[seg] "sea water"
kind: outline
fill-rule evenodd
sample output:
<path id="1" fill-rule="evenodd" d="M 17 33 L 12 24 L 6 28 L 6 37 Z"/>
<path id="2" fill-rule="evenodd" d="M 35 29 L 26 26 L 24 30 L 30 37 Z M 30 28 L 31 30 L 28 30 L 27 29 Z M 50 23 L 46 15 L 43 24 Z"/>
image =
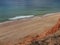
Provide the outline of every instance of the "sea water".
<path id="1" fill-rule="evenodd" d="M 5 0 L 5 2 L 2 1 L 3 3 L 0 4 L 0 23 L 1 21 L 5 21 L 8 20 L 9 18 L 12 18 L 17 16 L 28 16 L 28 15 L 33 15 L 36 16 L 36 15 L 43 15 L 48 13 L 55 13 L 55 12 L 60 12 L 60 1 L 56 0 L 55 1 L 50 1 L 51 0 L 47 1 L 47 0 L 44 1 L 44 0 L 17 0 L 17 1 L 14 1 L 14 0 Z M 1 2 L 1 1 L 0 2 Z"/>

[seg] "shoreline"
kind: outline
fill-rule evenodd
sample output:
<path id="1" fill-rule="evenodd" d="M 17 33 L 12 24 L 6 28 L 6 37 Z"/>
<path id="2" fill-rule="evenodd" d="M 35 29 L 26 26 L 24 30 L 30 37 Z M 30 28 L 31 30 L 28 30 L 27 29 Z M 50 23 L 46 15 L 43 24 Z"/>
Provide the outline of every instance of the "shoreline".
<path id="1" fill-rule="evenodd" d="M 38 17 L 34 15 L 30 17 L 23 18 L 12 20 L 1 22 L 0 25 L 3 24 L 4 24 L 16 21 L 21 20 L 25 20 L 30 19 L 36 17 Z M 49 13 L 48 15 L 48 13 L 41 16 L 39 15 L 41 17 L 45 17 L 49 16 L 60 13 L 60 12 L 55 12 L 57 13 Z"/>
<path id="2" fill-rule="evenodd" d="M 38 35 L 43 33 L 43 37 L 44 35 L 45 37 L 44 32 L 48 31 L 49 32 L 49 31 L 52 27 L 55 29 L 56 29 L 56 27 L 59 27 L 57 26 L 54 24 L 56 24 L 58 20 L 60 17 L 60 13 L 56 13 L 58 14 L 55 14 L 51 16 L 44 17 L 42 16 L 43 17 L 38 16 L 33 18 L 29 18 L 26 20 L 18 20 L 11 22 L 13 23 L 9 22 L 11 23 L 5 23 L 7 24 L 0 25 L 0 41 L 2 41 L 2 44 L 11 45 L 12 44 L 17 44 L 15 42 L 19 43 L 20 41 L 24 41 L 26 39 L 27 40 L 32 38 L 29 38 L 31 36 L 35 37 L 37 34 L 38 34 Z M 55 28 L 53 27 L 55 25 L 55 26 L 56 26 Z M 26 38 L 27 36 L 28 38 Z M 33 38 L 35 39 L 37 38 Z M 58 25 L 59 25 L 60 24 L 58 24 Z M 9 44 L 7 44 L 7 43 L 8 43 Z M 47 33 L 47 34 L 48 34 L 48 33 Z"/>

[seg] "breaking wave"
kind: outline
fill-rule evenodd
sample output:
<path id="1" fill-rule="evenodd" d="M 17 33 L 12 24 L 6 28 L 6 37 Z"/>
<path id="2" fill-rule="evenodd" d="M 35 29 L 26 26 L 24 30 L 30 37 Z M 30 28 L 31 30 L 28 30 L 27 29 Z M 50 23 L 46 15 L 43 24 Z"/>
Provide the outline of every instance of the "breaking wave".
<path id="1" fill-rule="evenodd" d="M 25 18 L 29 18 L 35 16 L 33 15 L 30 15 L 26 16 L 18 16 L 11 18 L 8 19 L 10 20 L 16 20 Z"/>

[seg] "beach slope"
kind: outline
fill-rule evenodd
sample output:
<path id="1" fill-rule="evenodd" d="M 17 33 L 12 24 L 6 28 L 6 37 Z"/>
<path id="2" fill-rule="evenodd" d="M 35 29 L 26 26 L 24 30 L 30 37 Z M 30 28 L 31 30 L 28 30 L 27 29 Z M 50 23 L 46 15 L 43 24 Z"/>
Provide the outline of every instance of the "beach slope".
<path id="1" fill-rule="evenodd" d="M 22 40 L 29 35 L 34 37 L 35 36 L 38 34 L 44 33 L 43 32 L 48 30 L 52 28 L 58 21 L 60 17 L 60 13 L 55 13 L 50 15 L 45 16 L 41 16 L 40 18 L 40 16 L 36 16 L 32 18 L 24 19 L 14 21 L 2 24 L 0 24 L 0 45 L 14 45 L 20 41 L 21 40 Z"/>

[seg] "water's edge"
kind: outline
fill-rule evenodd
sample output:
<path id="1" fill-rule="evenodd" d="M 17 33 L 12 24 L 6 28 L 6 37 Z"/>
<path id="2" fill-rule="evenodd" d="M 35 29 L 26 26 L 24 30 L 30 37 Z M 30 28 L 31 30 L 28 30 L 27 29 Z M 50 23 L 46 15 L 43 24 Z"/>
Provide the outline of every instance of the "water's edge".
<path id="1" fill-rule="evenodd" d="M 26 16 L 18 16 L 11 18 L 7 18 L 9 19 L 5 21 L 0 23 L 1 24 L 12 22 L 16 20 L 20 20 L 30 18 L 37 17 L 34 15 L 30 15 Z M 57 13 L 58 14 L 59 13 L 60 13 L 60 12 L 57 12 L 55 13 L 53 13 L 45 14 L 39 17 L 44 17 L 53 15 Z"/>

